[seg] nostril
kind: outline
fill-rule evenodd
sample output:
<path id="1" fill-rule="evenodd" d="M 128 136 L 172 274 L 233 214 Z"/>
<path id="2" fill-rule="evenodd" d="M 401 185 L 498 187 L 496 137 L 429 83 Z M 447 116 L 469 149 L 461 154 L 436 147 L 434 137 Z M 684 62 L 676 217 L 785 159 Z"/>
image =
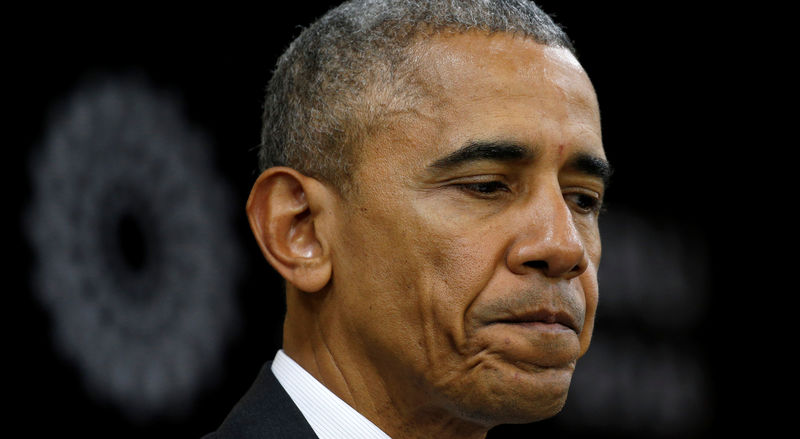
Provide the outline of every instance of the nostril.
<path id="1" fill-rule="evenodd" d="M 528 261 L 524 263 L 525 266 L 536 269 L 547 270 L 549 267 L 547 262 L 543 260 L 535 260 L 533 261 Z"/>

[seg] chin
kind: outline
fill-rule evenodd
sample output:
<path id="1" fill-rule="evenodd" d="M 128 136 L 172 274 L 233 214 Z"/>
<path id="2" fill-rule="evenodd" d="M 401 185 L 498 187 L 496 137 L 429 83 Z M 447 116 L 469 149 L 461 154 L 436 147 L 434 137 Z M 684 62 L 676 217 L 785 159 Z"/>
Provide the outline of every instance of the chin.
<path id="1" fill-rule="evenodd" d="M 476 383 L 475 388 L 481 391 L 470 392 L 470 398 L 461 402 L 461 415 L 490 428 L 502 424 L 522 424 L 540 421 L 554 416 L 560 412 L 565 405 L 573 371 L 572 367 L 540 369 L 534 372 L 523 372 L 518 369 L 510 373 L 502 373 L 498 370 L 487 371 L 487 380 L 481 383 Z"/>
<path id="2" fill-rule="evenodd" d="M 508 407 L 507 415 L 501 424 L 523 424 L 540 421 L 557 415 L 563 408 L 566 402 L 567 396 L 567 391 L 554 395 L 552 395 L 548 398 L 539 397 L 535 404 L 519 404 L 516 409 Z"/>
<path id="3" fill-rule="evenodd" d="M 571 378 L 571 371 L 566 378 L 557 379 L 553 382 L 544 380 L 529 388 L 522 385 L 512 390 L 508 396 L 506 402 L 501 408 L 501 413 L 496 414 L 503 419 L 497 424 L 521 424 L 535 422 L 555 416 L 562 410 L 566 402 Z"/>

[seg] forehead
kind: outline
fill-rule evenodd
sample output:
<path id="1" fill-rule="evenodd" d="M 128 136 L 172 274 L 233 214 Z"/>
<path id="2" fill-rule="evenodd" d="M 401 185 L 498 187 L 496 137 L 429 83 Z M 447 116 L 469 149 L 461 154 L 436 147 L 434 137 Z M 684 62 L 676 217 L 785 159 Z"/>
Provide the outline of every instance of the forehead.
<path id="1" fill-rule="evenodd" d="M 373 147 L 365 145 L 362 164 L 395 166 L 400 161 L 417 161 L 419 166 L 429 163 L 432 158 L 449 152 L 468 142 L 478 140 L 500 140 L 541 147 L 553 144 L 579 149 L 604 158 L 600 133 L 600 114 L 594 90 L 588 77 L 576 59 L 567 49 L 542 45 L 526 37 L 502 33 L 492 34 L 468 32 L 459 34 L 439 34 L 416 44 L 410 51 L 418 81 L 423 84 L 425 98 L 417 101 L 414 107 L 405 112 L 398 112 L 378 137 Z"/>
<path id="2" fill-rule="evenodd" d="M 448 91 L 463 90 L 463 86 L 467 83 L 474 85 L 489 85 L 502 83 L 513 78 L 522 89 L 540 81 L 551 82 L 567 91 L 572 88 L 569 82 L 580 79 L 591 87 L 587 77 L 576 58 L 567 49 L 540 44 L 525 36 L 502 33 L 467 32 L 458 34 L 439 34 L 427 40 L 418 42 L 412 50 L 419 60 L 418 68 L 427 81 Z"/>

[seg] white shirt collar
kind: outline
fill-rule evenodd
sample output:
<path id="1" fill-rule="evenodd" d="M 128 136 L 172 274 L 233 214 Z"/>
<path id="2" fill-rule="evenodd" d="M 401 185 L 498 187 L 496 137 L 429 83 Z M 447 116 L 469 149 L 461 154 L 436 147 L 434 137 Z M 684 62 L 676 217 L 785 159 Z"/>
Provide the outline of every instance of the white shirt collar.
<path id="1" fill-rule="evenodd" d="M 389 436 L 328 389 L 281 350 L 276 353 L 271 369 L 276 378 L 300 410 L 316 434 L 321 439 L 339 439 L 343 438 L 362 439 L 391 439 Z"/>

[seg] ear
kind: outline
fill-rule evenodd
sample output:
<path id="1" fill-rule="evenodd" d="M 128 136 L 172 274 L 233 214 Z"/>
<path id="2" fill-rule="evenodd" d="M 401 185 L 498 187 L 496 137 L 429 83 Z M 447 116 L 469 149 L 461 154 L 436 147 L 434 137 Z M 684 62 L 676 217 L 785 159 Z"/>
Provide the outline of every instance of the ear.
<path id="1" fill-rule="evenodd" d="M 332 267 L 328 245 L 320 236 L 317 224 L 326 210 L 322 208 L 326 197 L 330 197 L 330 190 L 315 179 L 306 176 L 293 169 L 284 167 L 269 168 L 261 174 L 254 185 L 247 203 L 247 212 L 251 228 L 266 259 L 285 279 L 300 290 L 306 292 L 317 292 L 327 285 L 331 277 Z"/>

